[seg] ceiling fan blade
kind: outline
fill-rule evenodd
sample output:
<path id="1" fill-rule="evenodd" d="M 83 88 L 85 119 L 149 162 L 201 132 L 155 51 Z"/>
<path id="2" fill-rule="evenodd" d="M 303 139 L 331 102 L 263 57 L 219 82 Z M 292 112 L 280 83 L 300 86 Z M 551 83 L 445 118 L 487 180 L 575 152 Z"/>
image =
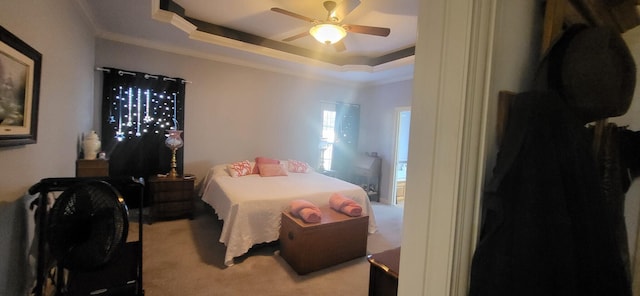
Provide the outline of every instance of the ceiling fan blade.
<path id="1" fill-rule="evenodd" d="M 271 11 L 277 12 L 283 14 L 296 18 L 309 22 L 315 22 L 316 20 L 299 14 L 286 10 L 280 8 L 274 7 L 270 9 L 272 10 Z"/>
<path id="2" fill-rule="evenodd" d="M 344 25 L 345 30 L 349 32 L 365 34 L 381 36 L 385 37 L 389 35 L 390 34 L 390 30 L 389 28 L 377 27 L 368 26 L 356 25 Z"/>
<path id="3" fill-rule="evenodd" d="M 287 42 L 295 40 L 309 35 L 309 31 L 306 31 L 299 34 L 291 36 L 282 40 L 283 41 Z"/>
<path id="4" fill-rule="evenodd" d="M 343 41 L 344 40 L 342 40 L 338 42 L 333 44 L 334 48 L 337 52 L 341 52 L 346 50 L 346 47 Z"/>
<path id="5" fill-rule="evenodd" d="M 331 15 L 331 17 L 335 18 L 337 22 L 341 22 L 345 17 L 357 7 L 360 5 L 361 1 L 359 0 L 343 0 L 341 3 L 336 6 Z"/>

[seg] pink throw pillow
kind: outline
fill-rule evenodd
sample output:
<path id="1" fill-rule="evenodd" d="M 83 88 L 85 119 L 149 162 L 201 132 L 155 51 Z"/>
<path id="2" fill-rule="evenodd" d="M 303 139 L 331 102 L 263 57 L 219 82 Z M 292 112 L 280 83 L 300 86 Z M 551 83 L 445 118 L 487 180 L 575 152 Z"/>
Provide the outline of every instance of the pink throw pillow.
<path id="1" fill-rule="evenodd" d="M 300 173 L 307 173 L 311 172 L 311 168 L 308 163 L 300 161 L 289 159 L 287 162 L 288 170 L 289 172 Z"/>
<path id="2" fill-rule="evenodd" d="M 251 174 L 252 171 L 251 164 L 248 160 L 243 160 L 245 161 L 236 162 L 228 165 L 227 167 L 230 175 L 235 178 L 236 177 L 245 176 Z"/>
<path id="3" fill-rule="evenodd" d="M 277 159 L 274 159 L 266 157 L 256 157 L 255 160 L 256 165 L 255 166 L 253 169 L 252 174 L 259 174 L 259 164 L 278 164 L 281 162 Z"/>
<path id="4" fill-rule="evenodd" d="M 261 177 L 283 176 L 287 176 L 288 175 L 286 170 L 279 164 L 267 164 L 261 163 L 263 164 L 258 164 L 259 168 L 259 173 Z"/>

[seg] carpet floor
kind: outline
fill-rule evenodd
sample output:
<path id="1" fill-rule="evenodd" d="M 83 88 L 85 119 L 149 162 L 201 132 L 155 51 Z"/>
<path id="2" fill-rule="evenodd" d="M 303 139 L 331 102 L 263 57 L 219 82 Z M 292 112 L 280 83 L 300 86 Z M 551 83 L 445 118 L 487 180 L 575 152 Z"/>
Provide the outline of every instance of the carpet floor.
<path id="1" fill-rule="evenodd" d="M 305 275 L 298 275 L 278 254 L 278 242 L 254 246 L 246 255 L 235 258 L 236 265 L 229 267 L 224 266 L 225 246 L 218 241 L 222 226 L 212 209 L 198 200 L 194 220 L 183 219 L 157 222 L 150 224 L 143 224 L 143 287 L 147 296 L 164 296 L 187 295 L 192 296 L 209 295 L 310 295 L 368 295 L 369 264 L 365 257 L 355 259 L 347 262 Z M 367 249 L 368 254 L 376 253 L 399 246 L 401 241 L 402 223 L 402 208 L 378 203 L 372 203 L 378 228 L 377 232 L 368 236 Z M 132 223 L 129 238 L 137 240 L 138 223 Z"/>

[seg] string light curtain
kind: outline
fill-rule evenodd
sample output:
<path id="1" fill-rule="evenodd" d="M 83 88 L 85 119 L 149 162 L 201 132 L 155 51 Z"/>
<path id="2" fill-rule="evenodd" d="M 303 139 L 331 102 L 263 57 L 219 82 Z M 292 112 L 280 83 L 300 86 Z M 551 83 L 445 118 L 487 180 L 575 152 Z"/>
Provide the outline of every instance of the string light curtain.
<path id="1" fill-rule="evenodd" d="M 166 130 L 173 129 L 184 129 L 184 114 L 185 80 L 161 75 L 157 75 L 112 68 L 103 68 L 104 75 L 103 84 L 102 117 L 102 146 L 109 159 L 109 170 L 110 176 L 132 176 L 145 178 L 160 173 L 167 173 L 170 169 L 171 151 L 164 145 Z M 184 149 L 180 149 L 176 155 L 178 162 L 178 172 L 182 174 Z"/>

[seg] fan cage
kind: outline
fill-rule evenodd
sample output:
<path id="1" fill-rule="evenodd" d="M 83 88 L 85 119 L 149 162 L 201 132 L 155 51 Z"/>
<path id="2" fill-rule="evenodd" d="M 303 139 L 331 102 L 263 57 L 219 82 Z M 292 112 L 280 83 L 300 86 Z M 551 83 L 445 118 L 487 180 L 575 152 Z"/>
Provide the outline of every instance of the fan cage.
<path id="1" fill-rule="evenodd" d="M 118 256 L 127 239 L 128 231 L 128 209 L 121 194 L 111 185 L 103 181 L 93 180 L 76 184 L 63 192 L 56 200 L 48 216 L 47 239 L 52 256 L 58 261 L 59 266 L 75 271 L 87 271 L 99 268 Z"/>

